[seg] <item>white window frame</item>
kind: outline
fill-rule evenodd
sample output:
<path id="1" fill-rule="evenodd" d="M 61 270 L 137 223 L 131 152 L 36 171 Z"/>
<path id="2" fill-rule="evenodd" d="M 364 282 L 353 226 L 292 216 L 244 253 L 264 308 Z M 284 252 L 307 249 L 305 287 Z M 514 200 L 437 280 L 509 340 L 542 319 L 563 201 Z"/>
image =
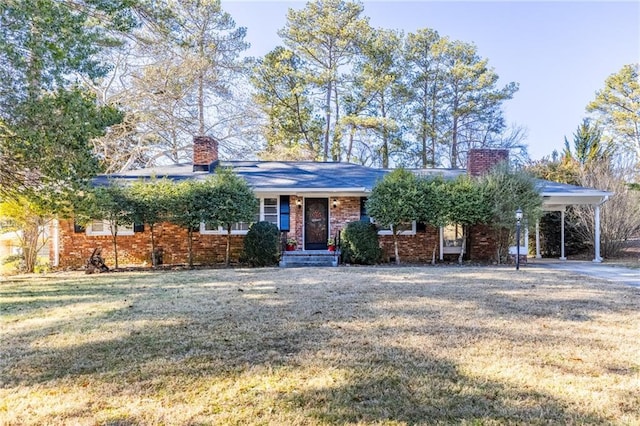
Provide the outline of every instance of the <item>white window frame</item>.
<path id="1" fill-rule="evenodd" d="M 411 225 L 411 229 L 407 229 L 402 231 L 397 235 L 415 235 L 417 231 L 417 223 L 416 221 L 412 221 Z M 377 234 L 383 236 L 388 235 L 393 235 L 392 229 L 379 229 Z M 376 224 L 374 218 L 370 219 L 372 223 Z"/>
<path id="2" fill-rule="evenodd" d="M 111 227 L 111 221 L 107 220 L 95 220 L 86 225 L 85 231 L 87 236 L 112 236 Z M 134 223 L 128 224 L 122 224 L 118 226 L 117 232 L 118 236 L 123 236 L 134 235 Z M 97 222 L 102 222 L 103 228 L 101 231 L 93 231 L 93 224 Z"/>
<path id="3" fill-rule="evenodd" d="M 260 204 L 258 221 L 263 221 L 265 217 L 265 205 L 264 203 L 265 199 L 272 199 L 276 200 L 275 209 L 276 207 L 276 221 L 275 225 L 280 229 L 280 203 L 279 196 L 266 196 L 257 198 Z M 228 230 L 223 226 L 218 226 L 217 229 L 206 229 L 206 225 L 203 221 L 200 225 L 200 233 L 204 235 L 226 235 Z M 245 235 L 248 233 L 248 229 L 246 230 L 237 230 L 231 229 L 231 235 Z M 249 222 L 249 227 L 255 222 L 251 221 L 253 222 Z"/>

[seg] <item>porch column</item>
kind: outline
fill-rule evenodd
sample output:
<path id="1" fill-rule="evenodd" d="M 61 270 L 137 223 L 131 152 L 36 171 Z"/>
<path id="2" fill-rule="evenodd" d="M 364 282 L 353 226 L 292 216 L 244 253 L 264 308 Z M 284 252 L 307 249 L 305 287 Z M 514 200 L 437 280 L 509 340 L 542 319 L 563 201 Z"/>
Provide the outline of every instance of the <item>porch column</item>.
<path id="1" fill-rule="evenodd" d="M 535 227 L 536 233 L 535 241 L 536 253 L 536 258 L 539 259 L 541 258 L 540 243 L 540 233 L 539 220 L 537 220 L 536 223 L 536 229 Z"/>
<path id="2" fill-rule="evenodd" d="M 444 244 L 443 231 L 443 227 L 439 227 L 439 260 L 443 261 L 443 250 Z"/>
<path id="3" fill-rule="evenodd" d="M 528 223 L 525 222 L 524 233 L 525 253 L 528 257 L 529 253 L 529 232 Z"/>
<path id="4" fill-rule="evenodd" d="M 595 256 L 593 262 L 599 263 L 603 261 L 600 255 L 600 204 L 595 205 L 594 218 L 595 237 L 594 240 Z"/>
<path id="5" fill-rule="evenodd" d="M 566 260 L 565 253 L 565 210 L 564 207 L 561 211 L 561 256 L 558 260 Z"/>

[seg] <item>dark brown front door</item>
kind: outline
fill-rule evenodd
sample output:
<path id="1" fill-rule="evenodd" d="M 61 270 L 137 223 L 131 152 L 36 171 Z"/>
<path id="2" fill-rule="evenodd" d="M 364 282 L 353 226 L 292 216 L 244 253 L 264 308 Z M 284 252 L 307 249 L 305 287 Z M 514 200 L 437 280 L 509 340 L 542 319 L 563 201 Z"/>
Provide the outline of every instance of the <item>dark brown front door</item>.
<path id="1" fill-rule="evenodd" d="M 305 198 L 305 250 L 326 250 L 328 238 L 328 198 Z"/>

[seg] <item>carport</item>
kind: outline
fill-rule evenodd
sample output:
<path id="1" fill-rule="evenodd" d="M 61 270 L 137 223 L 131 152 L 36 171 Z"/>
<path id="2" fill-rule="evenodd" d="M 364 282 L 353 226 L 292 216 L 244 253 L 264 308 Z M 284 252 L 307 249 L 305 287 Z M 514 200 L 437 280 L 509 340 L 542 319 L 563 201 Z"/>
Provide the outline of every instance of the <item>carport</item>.
<path id="1" fill-rule="evenodd" d="M 594 240 L 594 257 L 593 262 L 601 262 L 602 258 L 600 255 L 600 207 L 614 194 L 611 192 L 543 180 L 539 180 L 541 192 L 543 199 L 542 209 L 546 212 L 561 212 L 561 253 L 560 260 L 566 260 L 565 253 L 565 212 L 567 206 L 576 205 L 590 205 L 594 207 L 594 227 L 595 231 Z M 536 258 L 541 258 L 540 247 L 540 241 L 539 222 L 536 222 L 536 236 L 535 240 Z"/>

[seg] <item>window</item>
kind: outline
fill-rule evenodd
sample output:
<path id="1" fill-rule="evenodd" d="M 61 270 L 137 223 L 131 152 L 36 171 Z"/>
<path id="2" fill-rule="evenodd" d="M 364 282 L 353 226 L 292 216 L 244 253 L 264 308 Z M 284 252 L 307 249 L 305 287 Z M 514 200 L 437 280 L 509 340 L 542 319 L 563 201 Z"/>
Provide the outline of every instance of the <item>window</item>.
<path id="1" fill-rule="evenodd" d="M 412 224 L 401 224 L 401 230 L 399 235 L 415 235 L 417 226 L 416 221 L 412 221 Z M 371 219 L 372 223 L 376 224 L 378 227 L 378 235 L 392 235 L 392 230 L 391 226 L 383 227 L 377 224 L 374 219 Z"/>
<path id="2" fill-rule="evenodd" d="M 111 222 L 107 220 L 95 220 L 86 225 L 86 234 L 90 236 L 111 236 Z M 133 222 L 129 224 L 122 224 L 118 226 L 118 235 L 134 235 L 134 227 Z"/>
<path id="3" fill-rule="evenodd" d="M 392 235 L 392 231 L 390 226 L 383 227 L 383 226 L 376 222 L 374 218 L 369 217 L 366 210 L 366 205 L 367 197 L 361 197 L 360 202 L 360 221 L 369 221 L 377 226 L 378 230 L 378 235 Z M 400 235 L 415 235 L 417 226 L 416 221 L 414 221 L 410 224 L 405 224 L 402 228 Z"/>
<path id="4" fill-rule="evenodd" d="M 458 247 L 462 246 L 463 240 L 463 233 L 462 226 L 458 224 L 452 224 L 444 227 L 442 233 L 443 231 L 443 245 L 446 247 Z"/>
<path id="5" fill-rule="evenodd" d="M 458 224 L 451 224 L 441 228 L 442 242 L 442 254 L 457 254 L 461 253 L 462 249 L 463 241 L 463 229 L 462 225 Z"/>
<path id="6" fill-rule="evenodd" d="M 278 198 L 264 198 L 259 199 L 260 203 L 259 211 L 255 215 L 253 223 L 260 221 L 266 221 L 274 224 L 278 226 L 279 211 L 278 208 L 279 207 Z M 202 234 L 226 234 L 227 230 L 224 226 L 213 226 L 212 224 L 202 223 L 200 229 Z M 231 225 L 231 234 L 243 235 L 247 233 L 251 224 L 246 222 L 237 222 Z"/>

